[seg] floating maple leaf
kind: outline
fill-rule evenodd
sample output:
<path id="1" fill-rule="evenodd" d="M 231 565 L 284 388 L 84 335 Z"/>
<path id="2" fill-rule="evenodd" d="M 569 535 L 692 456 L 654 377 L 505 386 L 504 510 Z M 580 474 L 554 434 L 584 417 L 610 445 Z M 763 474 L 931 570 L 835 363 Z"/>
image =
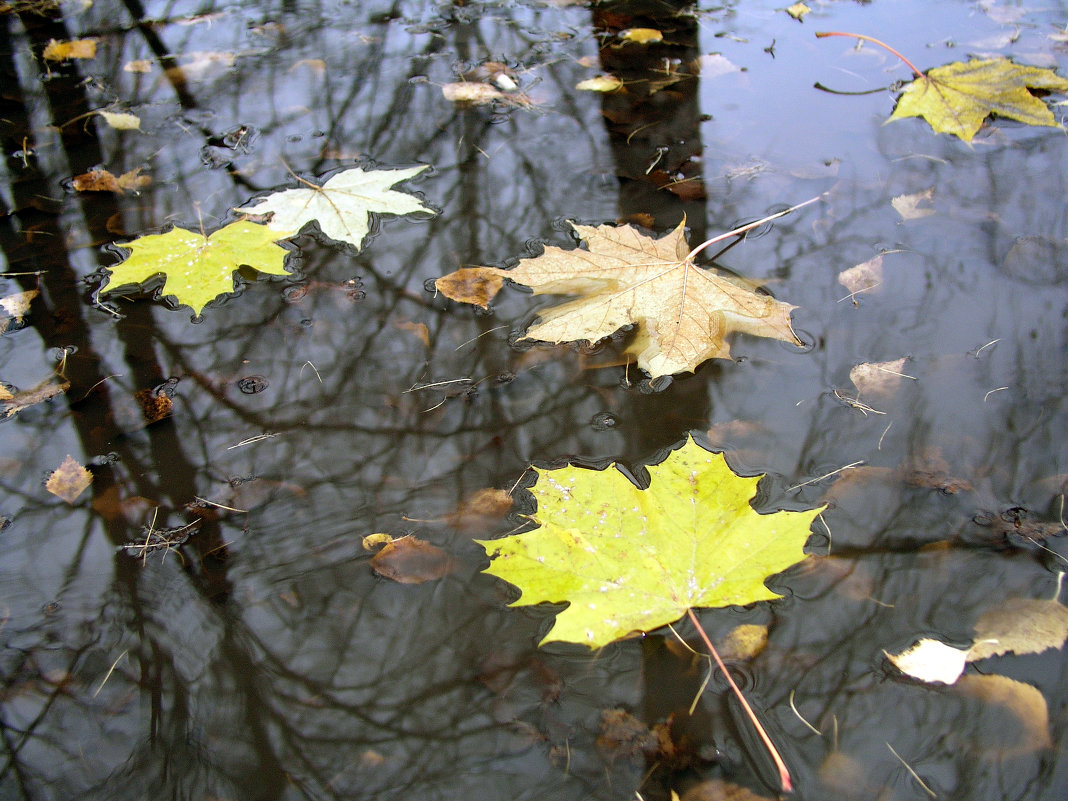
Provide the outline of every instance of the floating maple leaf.
<path id="1" fill-rule="evenodd" d="M 209 236 L 176 227 L 165 233 L 144 236 L 118 246 L 130 250 L 131 254 L 126 260 L 110 268 L 111 275 L 100 290 L 100 294 L 112 292 L 122 286 L 142 283 L 162 273 L 166 274 L 166 281 L 159 295 L 175 297 L 179 303 L 190 306 L 198 317 L 208 301 L 235 290 L 233 274 L 241 265 L 247 265 L 265 274 L 288 275 L 283 263 L 288 252 L 274 242 L 294 232 L 279 232 L 245 221 L 230 223 Z"/>
<path id="2" fill-rule="evenodd" d="M 1031 90 L 1068 92 L 1068 81 L 1049 69 L 1020 65 L 1004 58 L 1000 58 L 955 62 L 923 72 L 899 52 L 873 37 L 850 33 L 819 32 L 816 37 L 847 36 L 875 43 L 897 56 L 914 72 L 915 79 L 905 88 L 889 120 L 915 116 L 924 117 L 936 132 L 953 134 L 965 141 L 970 141 L 988 116 L 994 114 L 1031 125 L 1056 127 L 1058 124 L 1049 108 Z"/>
<path id="3" fill-rule="evenodd" d="M 692 608 L 748 604 L 781 597 L 765 586 L 765 579 L 806 558 L 803 550 L 813 518 L 823 509 L 758 515 L 749 504 L 761 477 L 739 477 L 730 470 L 722 455 L 706 451 L 691 439 L 662 462 L 649 468 L 650 489 L 640 490 L 616 469 L 596 471 L 569 466 L 558 470 L 538 470 L 539 480 L 532 490 L 539 506 L 532 518 L 541 527 L 529 532 L 480 543 L 493 558 L 486 572 L 520 587 L 522 595 L 512 606 L 570 602 L 541 644 L 554 641 L 580 642 L 596 649 L 635 631 L 648 631 L 673 622 Z"/>
<path id="4" fill-rule="evenodd" d="M 988 116 L 994 114 L 1031 125 L 1056 127 L 1058 123 L 1045 103 L 1031 93 L 1029 89 L 1068 91 L 1068 82 L 1049 69 L 1019 65 L 1003 58 L 953 63 L 932 69 L 909 84 L 900 98 L 890 120 L 918 116 L 925 118 L 937 132 L 954 134 L 965 141 L 970 141 Z"/>
<path id="5" fill-rule="evenodd" d="M 571 225 L 589 249 L 567 250 L 551 246 L 539 257 L 523 259 L 510 270 L 486 267 L 464 268 L 438 279 L 434 286 L 448 298 L 486 307 L 506 278 L 533 289 L 534 294 L 577 294 L 583 297 L 540 312 L 540 321 L 529 329 L 523 339 L 560 343 L 583 340 L 596 341 L 629 324 L 637 324 L 637 336 L 627 351 L 636 354 L 638 365 L 655 377 L 694 370 L 708 358 L 731 358 L 725 337 L 735 330 L 801 345 L 790 324 L 791 305 L 756 292 L 747 286 L 697 266 L 693 258 L 703 246 L 749 229 L 753 224 L 716 238 L 692 250 L 686 242 L 683 223 L 661 239 L 654 239 L 631 227 Z"/>
<path id="6" fill-rule="evenodd" d="M 359 249 L 369 230 L 370 212 L 402 215 L 420 212 L 435 213 L 411 194 L 390 190 L 393 185 L 409 179 L 428 168 L 425 164 L 414 168 L 395 170 L 366 170 L 356 167 L 337 173 L 320 186 L 305 182 L 307 187 L 284 190 L 256 199 L 252 205 L 240 207 L 236 211 L 254 215 L 273 215 L 266 225 L 275 231 L 296 232 L 312 221 L 318 222 L 322 234 L 331 240 L 348 243 Z M 277 238 L 291 235 L 287 232 Z"/>

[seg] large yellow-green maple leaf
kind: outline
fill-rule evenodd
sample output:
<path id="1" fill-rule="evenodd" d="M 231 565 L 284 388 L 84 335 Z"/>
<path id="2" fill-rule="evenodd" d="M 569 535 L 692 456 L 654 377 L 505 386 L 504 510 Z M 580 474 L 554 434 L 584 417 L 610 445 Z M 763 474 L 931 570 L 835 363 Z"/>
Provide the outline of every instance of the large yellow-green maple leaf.
<path id="1" fill-rule="evenodd" d="M 709 452 L 690 439 L 661 463 L 649 467 L 650 487 L 641 491 L 617 469 L 594 471 L 571 466 L 554 470 L 537 470 L 539 480 L 531 490 L 539 505 L 532 518 L 540 527 L 532 531 L 495 540 L 478 541 L 492 557 L 486 572 L 517 586 L 523 593 L 513 606 L 569 602 L 542 643 L 555 641 L 578 642 L 595 649 L 635 631 L 649 631 L 679 619 L 690 608 L 749 604 L 781 597 L 765 586 L 765 579 L 806 558 L 803 548 L 818 510 L 757 514 L 749 504 L 760 478 L 734 475 L 721 454 Z"/>
<path id="2" fill-rule="evenodd" d="M 288 252 L 274 241 L 291 235 L 295 232 L 279 232 L 245 221 L 231 223 L 208 236 L 177 227 L 162 234 L 146 235 L 118 246 L 132 252 L 127 259 L 110 268 L 111 275 L 100 290 L 100 294 L 112 292 L 123 286 L 143 283 L 162 273 L 166 275 L 166 282 L 158 295 L 175 297 L 179 303 L 189 305 L 198 317 L 207 303 L 221 295 L 235 291 L 234 272 L 243 264 L 265 274 L 288 275 L 283 263 Z"/>
<path id="3" fill-rule="evenodd" d="M 1068 82 L 1049 69 L 1020 65 L 1003 58 L 953 63 L 932 69 L 909 84 L 898 101 L 890 120 L 916 116 L 925 118 L 936 131 L 955 135 L 966 141 L 970 141 L 988 116 L 992 114 L 1037 126 L 1058 126 L 1057 122 L 1047 105 L 1028 90 L 1033 89 L 1063 92 L 1068 90 Z"/>

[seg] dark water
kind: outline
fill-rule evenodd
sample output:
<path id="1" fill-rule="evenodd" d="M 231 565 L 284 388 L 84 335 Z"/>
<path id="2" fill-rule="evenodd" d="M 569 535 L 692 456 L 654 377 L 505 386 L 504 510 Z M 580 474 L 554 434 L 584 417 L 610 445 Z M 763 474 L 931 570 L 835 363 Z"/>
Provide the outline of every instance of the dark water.
<path id="1" fill-rule="evenodd" d="M 507 610 L 514 591 L 486 575 L 484 551 L 471 541 L 512 531 L 517 518 L 455 519 L 457 504 L 481 488 L 511 489 L 529 465 L 618 462 L 635 472 L 692 432 L 724 450 L 736 470 L 765 473 L 760 510 L 832 504 L 810 545 L 815 557 L 775 582 L 785 601 L 700 614 L 714 639 L 741 623 L 770 624 L 768 648 L 736 669 L 807 799 L 1062 799 L 1068 791 L 1068 675 L 1063 650 L 987 660 L 967 668 L 969 679 L 996 673 L 1032 685 L 1042 699 L 904 679 L 883 657 L 924 635 L 966 646 L 978 616 L 1014 597 L 1053 598 L 1065 565 L 1066 141 L 1064 130 L 995 122 L 969 146 L 911 119 L 883 126 L 905 68 L 879 48 L 812 36 L 815 30 L 849 30 L 885 38 L 925 69 L 975 54 L 999 54 L 1066 72 L 1065 4 L 879 2 L 821 3 L 799 24 L 773 3 L 647 4 L 343 2 L 37 4 L 0 7 L 3 173 L 4 294 L 40 289 L 24 324 L 0 338 L 0 377 L 8 388 L 33 389 L 59 369 L 71 384 L 64 394 L 21 410 L 0 428 L 0 677 L 0 796 L 6 799 L 665 799 L 716 778 L 773 798 L 774 772 L 718 680 L 687 716 L 702 676 L 662 632 L 590 653 L 576 646 L 535 647 L 551 622 L 551 610 Z M 507 289 L 488 315 L 435 298 L 425 283 L 462 265 L 507 264 L 545 243 L 571 244 L 565 221 L 639 220 L 661 234 L 685 217 L 694 242 L 823 192 L 824 198 L 724 254 L 719 263 L 791 303 L 804 348 L 738 335 L 732 355 L 658 387 L 620 364 L 621 342 L 590 348 L 513 348 L 538 303 Z M 168 226 L 217 228 L 254 195 L 355 165 L 433 168 L 406 185 L 440 213 L 381 220 L 359 254 L 306 234 L 298 237 L 300 275 L 252 284 L 190 325 L 191 314 L 140 298 L 93 304 L 101 269 L 119 258 L 107 245 Z M 414 533 L 452 555 L 449 576 L 403 585 L 374 575 L 362 536 Z M 505 63 L 525 102 L 458 108 L 439 89 L 488 61 Z M 605 740 L 604 713 L 621 708 L 646 727 L 671 719 L 677 753 Z M 140 167 L 153 183 L 132 194 L 72 192 L 70 178 L 99 166 L 119 175 Z M 93 485 L 70 506 L 45 490 L 44 480 L 69 454 L 92 469 Z M 895 392 L 856 399 L 851 367 L 907 357 Z M 837 274 L 886 250 L 881 285 L 852 299 Z M 97 38 L 95 59 L 57 63 L 40 59 L 49 39 Z M 904 221 L 890 199 L 933 188 L 932 215 Z M 626 94 L 603 96 L 572 88 L 604 70 L 632 81 Z M 196 521 L 184 543 L 147 552 L 121 546 Z M 647 48 L 619 45 L 618 30 L 654 26 L 667 41 Z M 142 131 L 116 131 L 88 112 L 103 108 L 138 114 Z M 715 53 L 730 61 L 704 59 L 705 72 L 649 93 L 649 83 Z M 169 395 L 174 413 L 147 426 L 137 396 Z"/>

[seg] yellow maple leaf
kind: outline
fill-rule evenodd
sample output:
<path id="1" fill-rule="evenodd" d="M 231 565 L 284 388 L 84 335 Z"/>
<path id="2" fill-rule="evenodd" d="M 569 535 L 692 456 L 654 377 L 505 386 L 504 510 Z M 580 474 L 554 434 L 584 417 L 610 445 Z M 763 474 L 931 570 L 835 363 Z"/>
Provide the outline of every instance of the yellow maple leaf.
<path id="1" fill-rule="evenodd" d="M 518 586 L 523 594 L 512 606 L 570 602 L 542 643 L 555 641 L 578 642 L 595 649 L 635 631 L 649 631 L 677 620 L 691 608 L 749 604 L 781 597 L 765 585 L 765 579 L 806 558 L 803 548 L 819 509 L 758 514 L 749 503 L 762 476 L 742 477 L 733 473 L 721 454 L 709 452 L 690 439 L 661 463 L 649 467 L 650 487 L 642 491 L 616 469 L 590 470 L 570 466 L 554 470 L 538 470 L 538 482 L 531 490 L 539 506 L 530 518 L 541 526 L 532 531 L 495 540 L 479 541 L 493 559 L 485 572 Z"/>
<path id="2" fill-rule="evenodd" d="M 1068 92 L 1068 81 L 1049 69 L 1017 64 L 1005 58 L 975 59 L 965 62 L 955 62 L 923 72 L 901 53 L 876 38 L 860 34 L 836 32 L 817 32 L 816 37 L 846 36 L 874 43 L 898 57 L 913 72 L 915 79 L 905 87 L 888 121 L 910 117 L 924 117 L 936 132 L 953 134 L 965 141 L 970 141 L 990 114 L 1012 119 L 1029 125 L 1057 127 L 1058 123 L 1045 103 L 1033 94 L 1032 90 Z"/>
<path id="3" fill-rule="evenodd" d="M 965 141 L 970 141 L 988 116 L 994 114 L 1031 125 L 1054 127 L 1058 124 L 1048 106 L 1029 90 L 1036 89 L 1063 92 L 1068 90 L 1068 82 L 1049 69 L 1020 65 L 1003 58 L 953 63 L 932 69 L 907 86 L 889 120 L 918 116 L 925 118 L 937 132 L 954 134 Z"/>
<path id="4" fill-rule="evenodd" d="M 179 303 L 190 306 L 198 317 L 207 303 L 235 290 L 233 273 L 244 264 L 262 273 L 274 275 L 288 275 L 283 263 L 288 252 L 274 242 L 296 233 L 275 230 L 245 221 L 230 223 L 209 236 L 176 227 L 162 234 L 146 235 L 118 246 L 131 251 L 131 255 L 124 261 L 110 268 L 111 275 L 98 293 L 110 293 L 123 286 L 143 283 L 160 274 L 166 274 L 166 281 L 158 296 L 173 296 Z"/>
<path id="5" fill-rule="evenodd" d="M 789 320 L 793 306 L 753 291 L 752 287 L 695 265 L 694 258 L 699 248 L 691 250 L 685 238 L 684 223 L 665 236 L 655 240 L 631 226 L 590 226 L 571 224 L 588 248 L 567 250 L 549 245 L 539 257 L 522 259 L 513 270 L 486 267 L 464 268 L 436 280 L 435 286 L 445 297 L 486 307 L 506 278 L 533 289 L 534 294 L 570 294 L 582 297 L 541 311 L 538 323 L 529 328 L 524 339 L 558 343 L 586 340 L 593 342 L 610 335 L 626 325 L 635 324 L 638 332 L 628 350 L 653 378 L 694 370 L 708 358 L 731 358 L 725 336 L 737 331 L 800 345 Z"/>

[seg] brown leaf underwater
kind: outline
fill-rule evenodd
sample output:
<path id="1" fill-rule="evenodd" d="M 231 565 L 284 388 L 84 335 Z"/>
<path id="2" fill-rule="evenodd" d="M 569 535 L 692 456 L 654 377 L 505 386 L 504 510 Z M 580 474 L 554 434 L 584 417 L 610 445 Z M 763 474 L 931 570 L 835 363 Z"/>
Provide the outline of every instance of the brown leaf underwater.
<path id="1" fill-rule="evenodd" d="M 442 578 L 453 571 L 453 558 L 440 548 L 410 535 L 390 541 L 371 558 L 372 569 L 379 575 L 397 582 L 407 584 L 417 584 Z"/>

